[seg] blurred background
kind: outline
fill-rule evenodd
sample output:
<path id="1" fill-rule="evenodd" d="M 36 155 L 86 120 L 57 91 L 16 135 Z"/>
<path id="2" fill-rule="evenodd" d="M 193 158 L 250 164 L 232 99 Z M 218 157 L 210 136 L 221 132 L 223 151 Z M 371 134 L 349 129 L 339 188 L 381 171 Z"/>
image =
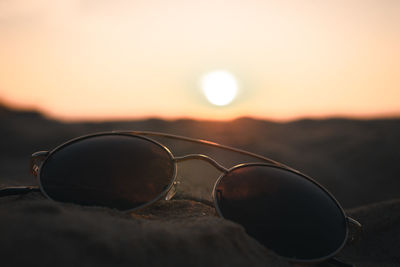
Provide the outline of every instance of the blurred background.
<path id="1" fill-rule="evenodd" d="M 283 120 L 306 117 L 350 116 L 365 117 L 399 115 L 400 83 L 400 3 L 396 0 L 330 0 L 326 1 L 306 0 L 262 1 L 217 0 L 190 1 L 176 0 L 134 0 L 99 0 L 0 0 L 0 96 L 3 101 L 14 106 L 36 108 L 55 118 L 70 120 L 93 119 L 97 120 L 158 117 L 169 118 L 231 119 L 242 116 Z M 202 76 L 215 70 L 226 70 L 234 76 L 238 86 L 235 99 L 222 108 L 209 103 L 201 87 Z"/>
<path id="2" fill-rule="evenodd" d="M 196 1 L 58 0 L 0 0 L 0 186 L 12 184 L 36 184 L 28 172 L 29 155 L 35 151 L 50 149 L 73 137 L 98 131 L 119 130 L 147 130 L 160 131 L 209 140 L 245 149 L 280 161 L 309 175 L 327 187 L 345 207 L 350 207 L 400 197 L 400 140 L 400 2 L 395 0 L 337 0 L 231 1 L 213 0 Z M 191 188 L 192 194 L 206 199 L 218 174 L 202 163 L 196 166 L 182 166 L 182 190 Z M 210 153 L 229 166 L 251 160 L 193 145 L 167 143 L 181 153 L 188 151 Z"/>
<path id="3" fill-rule="evenodd" d="M 343 206 L 347 208 L 400 197 L 400 119 L 381 119 L 361 120 L 337 118 L 319 120 L 305 119 L 288 122 L 277 122 L 244 118 L 226 121 L 214 121 L 181 119 L 170 121 L 155 119 L 128 121 L 92 122 L 81 122 L 67 123 L 49 119 L 36 112 L 11 110 L 2 106 L 0 113 L 0 186 L 25 184 L 38 184 L 35 178 L 29 174 L 29 161 L 31 153 L 42 150 L 50 150 L 71 138 L 95 132 L 115 130 L 140 130 L 159 131 L 210 140 L 254 152 L 284 163 L 312 177 L 333 193 Z M 214 183 L 220 174 L 213 167 L 203 162 L 190 161 L 178 165 L 178 180 L 182 182 L 178 187 L 178 193 L 188 196 L 209 200 Z M 156 139 L 170 148 L 175 157 L 187 153 L 201 153 L 209 155 L 228 167 L 241 163 L 254 161 L 254 159 L 191 143 L 174 141 L 160 138 Z"/>

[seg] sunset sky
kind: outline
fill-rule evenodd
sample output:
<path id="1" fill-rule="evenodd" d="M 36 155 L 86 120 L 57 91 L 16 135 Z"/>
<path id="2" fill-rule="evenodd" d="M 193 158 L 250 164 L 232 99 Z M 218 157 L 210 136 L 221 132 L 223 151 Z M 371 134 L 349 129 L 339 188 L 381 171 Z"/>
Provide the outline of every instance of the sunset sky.
<path id="1" fill-rule="evenodd" d="M 229 119 L 241 116 L 250 116 L 277 120 L 304 117 L 349 116 L 356 117 L 376 117 L 400 115 L 400 0 L 293 0 L 289 1 L 247 0 L 224 1 L 218 0 L 44 0 L 0 0 L 0 102 L 19 107 L 37 108 L 50 116 L 68 120 L 91 119 L 123 119 L 151 117 L 172 118 Z M 200 87 L 202 77 L 213 70 L 224 70 L 232 74 L 238 82 L 238 93 L 233 102 L 225 106 L 216 106 L 208 102 Z"/>

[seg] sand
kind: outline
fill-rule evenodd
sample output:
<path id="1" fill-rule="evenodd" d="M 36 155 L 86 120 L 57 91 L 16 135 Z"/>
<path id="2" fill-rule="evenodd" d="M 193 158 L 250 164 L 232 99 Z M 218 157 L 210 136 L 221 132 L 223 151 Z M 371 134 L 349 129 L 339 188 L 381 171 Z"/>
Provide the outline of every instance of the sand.
<path id="1" fill-rule="evenodd" d="M 44 199 L 38 192 L 24 196 L 2 198 L 0 204 L 0 257 L 3 261 L 2 266 L 28 266 L 39 264 L 43 266 L 290 266 L 284 261 L 280 260 L 247 235 L 241 226 L 217 217 L 212 207 L 189 200 L 176 200 L 158 203 L 150 208 L 135 214 L 128 214 L 104 208 L 91 208 L 68 204 L 60 204 Z"/>
<path id="2" fill-rule="evenodd" d="M 30 266 L 34 265 L 47 266 L 257 266 L 292 266 L 287 262 L 281 259 L 247 235 L 241 226 L 218 217 L 213 208 L 208 205 L 190 200 L 182 200 L 161 201 L 138 212 L 129 214 L 106 208 L 94 207 L 83 207 L 78 205 L 57 203 L 46 199 L 39 193 L 31 193 L 26 195 L 0 198 L 0 252 L 1 266 Z M 362 207 L 348 211 L 350 215 L 360 220 L 364 225 L 362 239 L 356 243 L 348 246 L 339 254 L 339 258 L 355 263 L 359 266 L 400 266 L 400 199 Z"/>
<path id="3" fill-rule="evenodd" d="M 346 213 L 352 217 L 357 218 L 363 225 L 363 233 L 362 233 L 359 241 L 352 245 L 348 245 L 341 253 L 342 257 L 350 262 L 355 263 L 359 266 L 363 266 L 367 267 L 372 266 L 400 266 L 400 199 L 397 199 L 364 206 L 350 210 Z"/>

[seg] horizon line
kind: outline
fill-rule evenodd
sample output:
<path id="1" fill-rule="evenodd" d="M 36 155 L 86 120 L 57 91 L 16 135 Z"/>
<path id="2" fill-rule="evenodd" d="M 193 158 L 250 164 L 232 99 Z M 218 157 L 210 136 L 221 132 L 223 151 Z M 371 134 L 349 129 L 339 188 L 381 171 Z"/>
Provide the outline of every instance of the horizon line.
<path id="1" fill-rule="evenodd" d="M 54 115 L 41 109 L 41 108 L 33 106 L 28 106 L 12 105 L 8 104 L 3 101 L 0 101 L 0 107 L 10 110 L 12 112 L 28 112 L 37 113 L 47 119 L 59 121 L 63 123 L 96 123 L 119 122 L 139 121 L 154 120 L 158 120 L 170 122 L 189 120 L 193 121 L 216 122 L 228 122 L 242 119 L 246 119 L 279 123 L 287 123 L 304 120 L 330 120 L 334 119 L 355 120 L 359 120 L 363 121 L 368 120 L 400 119 L 400 112 L 385 112 L 373 114 L 357 115 L 334 113 L 330 115 L 306 115 L 292 116 L 285 118 L 274 118 L 266 116 L 265 117 L 252 115 L 243 115 L 225 119 L 215 119 L 198 117 L 180 116 L 162 116 L 158 115 L 138 116 L 108 116 L 96 117 L 90 116 L 78 118 L 71 118 Z"/>

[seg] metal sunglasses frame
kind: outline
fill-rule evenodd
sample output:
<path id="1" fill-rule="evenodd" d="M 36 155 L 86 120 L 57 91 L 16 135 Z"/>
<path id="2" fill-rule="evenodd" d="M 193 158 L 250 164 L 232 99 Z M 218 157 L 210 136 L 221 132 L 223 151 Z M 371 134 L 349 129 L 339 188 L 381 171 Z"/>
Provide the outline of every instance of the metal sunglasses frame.
<path id="1" fill-rule="evenodd" d="M 217 201 L 216 189 L 219 184 L 225 175 L 234 170 L 248 166 L 263 166 L 280 169 L 294 173 L 313 183 L 329 196 L 338 207 L 347 222 L 345 236 L 341 245 L 333 252 L 325 257 L 309 260 L 293 259 L 280 256 L 282 258 L 290 262 L 299 263 L 317 263 L 327 261 L 338 266 L 354 266 L 342 262 L 333 258 L 346 244 L 349 240 L 349 228 L 351 224 L 356 227 L 359 233 L 363 226 L 357 221 L 347 216 L 339 203 L 331 193 L 320 184 L 308 176 L 298 171 L 283 164 L 268 158 L 251 152 L 205 140 L 198 139 L 171 134 L 148 131 L 112 131 L 110 132 L 103 132 L 81 136 L 70 140 L 58 146 L 50 151 L 40 151 L 32 154 L 30 165 L 30 172 L 38 179 L 39 187 L 35 186 L 28 186 L 8 187 L 0 189 L 0 197 L 5 196 L 23 194 L 35 191 L 40 192 L 49 199 L 55 201 L 44 190 L 40 177 L 41 167 L 45 164 L 47 159 L 55 152 L 75 142 L 98 136 L 107 135 L 121 135 L 135 137 L 143 139 L 155 144 L 167 152 L 170 158 L 174 163 L 174 169 L 173 176 L 168 187 L 152 200 L 142 205 L 124 212 L 131 212 L 152 204 L 163 197 L 167 200 L 171 199 L 175 193 L 175 189 L 177 173 L 177 163 L 192 160 L 201 160 L 210 164 L 222 173 L 215 183 L 212 193 L 212 197 L 216 211 L 220 217 L 225 218 L 219 208 Z M 201 154 L 191 154 L 175 157 L 167 147 L 155 140 L 148 137 L 159 137 L 173 139 L 195 143 L 225 150 L 256 158 L 262 162 L 241 163 L 230 168 L 226 168 L 209 156 Z"/>

